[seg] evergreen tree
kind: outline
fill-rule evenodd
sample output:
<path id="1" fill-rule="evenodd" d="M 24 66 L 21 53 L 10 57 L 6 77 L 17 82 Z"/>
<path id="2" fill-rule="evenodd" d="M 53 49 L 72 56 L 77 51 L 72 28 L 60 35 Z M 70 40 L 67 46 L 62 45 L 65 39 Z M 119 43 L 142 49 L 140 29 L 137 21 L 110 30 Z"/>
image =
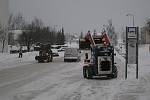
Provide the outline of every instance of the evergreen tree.
<path id="1" fill-rule="evenodd" d="M 83 38 L 83 32 L 80 33 L 80 38 Z"/>

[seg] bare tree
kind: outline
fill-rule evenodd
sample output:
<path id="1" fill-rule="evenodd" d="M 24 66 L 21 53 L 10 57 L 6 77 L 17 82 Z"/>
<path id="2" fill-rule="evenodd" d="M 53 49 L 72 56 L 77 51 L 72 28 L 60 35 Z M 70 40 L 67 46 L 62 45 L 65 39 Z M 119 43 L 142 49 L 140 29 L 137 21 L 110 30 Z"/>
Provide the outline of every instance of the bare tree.
<path id="1" fill-rule="evenodd" d="M 5 46 L 7 37 L 7 31 L 6 27 L 3 27 L 0 23 L 0 41 L 2 45 L 2 50 L 1 50 L 3 54 Z"/>
<path id="2" fill-rule="evenodd" d="M 15 15 L 11 14 L 10 14 L 8 22 L 8 29 L 11 30 L 20 30 L 24 28 L 25 26 L 25 20 L 22 14 L 23 13 L 19 13 Z"/>
<path id="3" fill-rule="evenodd" d="M 42 20 L 36 17 L 35 17 L 31 23 L 32 27 L 36 27 L 41 28 L 43 27 L 43 23 Z"/>
<path id="4" fill-rule="evenodd" d="M 8 29 L 11 30 L 14 28 L 13 18 L 13 14 L 10 14 L 8 21 Z"/>

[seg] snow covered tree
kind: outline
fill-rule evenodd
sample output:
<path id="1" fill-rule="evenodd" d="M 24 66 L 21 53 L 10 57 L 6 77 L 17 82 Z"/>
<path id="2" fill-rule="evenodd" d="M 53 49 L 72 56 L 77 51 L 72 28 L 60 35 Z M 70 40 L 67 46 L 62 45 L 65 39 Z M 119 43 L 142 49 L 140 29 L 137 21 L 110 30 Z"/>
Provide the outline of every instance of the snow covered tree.
<path id="1" fill-rule="evenodd" d="M 82 33 L 81 31 L 80 36 L 79 38 L 83 38 L 83 31 Z"/>

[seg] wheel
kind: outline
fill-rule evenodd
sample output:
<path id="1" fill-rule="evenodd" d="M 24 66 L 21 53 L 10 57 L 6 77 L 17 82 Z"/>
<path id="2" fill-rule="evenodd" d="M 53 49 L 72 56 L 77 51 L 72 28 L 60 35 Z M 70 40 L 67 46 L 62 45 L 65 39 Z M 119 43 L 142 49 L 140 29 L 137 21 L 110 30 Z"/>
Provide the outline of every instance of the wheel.
<path id="1" fill-rule="evenodd" d="M 92 75 L 93 77 L 92 73 L 92 69 L 90 67 L 86 69 L 88 70 L 86 71 L 87 75 L 87 79 L 92 79 Z"/>
<path id="2" fill-rule="evenodd" d="M 117 71 L 114 75 L 114 78 L 117 78 Z"/>
<path id="3" fill-rule="evenodd" d="M 53 58 L 51 56 L 49 59 L 49 62 L 52 62 Z"/>
<path id="4" fill-rule="evenodd" d="M 50 59 L 49 62 L 52 62 L 52 59 Z"/>
<path id="5" fill-rule="evenodd" d="M 52 62 L 52 61 L 51 57 L 48 57 L 47 62 Z"/>
<path id="6" fill-rule="evenodd" d="M 65 60 L 64 58 L 64 62 L 67 62 L 66 58 Z"/>
<path id="7" fill-rule="evenodd" d="M 84 78 L 91 79 L 93 75 L 92 74 L 92 70 L 89 66 L 89 68 L 83 68 L 83 74 Z"/>
<path id="8" fill-rule="evenodd" d="M 38 60 L 39 63 L 45 62 L 42 60 Z"/>
<path id="9" fill-rule="evenodd" d="M 80 58 L 79 59 L 78 57 L 77 62 L 80 62 Z"/>
<path id="10" fill-rule="evenodd" d="M 113 78 L 117 78 L 118 73 L 117 68 L 118 67 L 114 66 L 112 77 Z"/>
<path id="11" fill-rule="evenodd" d="M 112 78 L 117 78 L 117 72 L 116 72 L 112 74 L 111 77 Z"/>
<path id="12" fill-rule="evenodd" d="M 83 77 L 86 78 L 87 78 L 86 70 L 87 69 L 83 67 Z"/>
<path id="13" fill-rule="evenodd" d="M 50 62 L 49 58 L 47 61 L 48 62 Z"/>

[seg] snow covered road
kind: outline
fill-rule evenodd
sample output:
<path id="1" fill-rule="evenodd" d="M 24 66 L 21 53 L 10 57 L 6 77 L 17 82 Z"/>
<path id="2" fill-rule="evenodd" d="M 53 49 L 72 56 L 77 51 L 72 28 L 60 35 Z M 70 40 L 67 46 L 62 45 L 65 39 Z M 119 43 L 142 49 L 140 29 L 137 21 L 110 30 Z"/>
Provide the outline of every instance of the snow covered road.
<path id="1" fill-rule="evenodd" d="M 140 49 L 139 59 L 139 66 L 143 66 L 141 67 L 143 68 L 140 67 L 140 76 L 138 80 L 135 79 L 135 77 L 130 78 L 126 80 L 124 78 L 125 63 L 123 57 L 117 54 L 115 58 L 115 62 L 117 62 L 117 66 L 118 68 L 119 74 L 117 79 L 106 79 L 102 80 L 98 79 L 94 79 L 88 80 L 89 79 L 84 79 L 82 75 L 82 72 L 83 56 L 81 62 L 74 62 L 66 63 L 68 62 L 63 63 L 63 57 L 59 57 L 55 58 L 53 62 L 49 63 L 38 63 L 32 59 L 34 54 L 30 57 L 25 56 L 26 60 L 23 58 L 21 58 L 25 60 L 19 60 L 21 64 L 12 67 L 8 66 L 5 68 L 2 67 L 2 70 L 0 70 L 0 100 L 149 100 L 150 98 L 149 93 L 150 95 L 150 69 L 149 67 L 150 63 L 148 57 L 150 57 L 150 55 L 144 53 L 148 53 L 148 51 L 143 51 L 148 49 Z M 6 61 L 9 63 L 5 63 L 3 60 L 3 64 L 10 65 L 14 61 Z M 135 76 L 134 73 L 129 71 L 129 76 Z M 142 60 L 140 59 L 144 59 L 144 61 Z"/>
<path id="2" fill-rule="evenodd" d="M 33 63 L 32 63 L 24 65 L 20 65 L 16 67 L 8 68 L 4 69 L 0 71 L 0 100 L 48 100 L 46 99 L 53 100 L 91 100 L 101 98 L 103 98 L 103 100 L 109 100 L 112 95 L 115 91 L 114 89 L 119 84 L 116 82 L 123 78 L 122 75 L 119 75 L 119 78 L 115 79 L 107 80 L 90 80 L 84 79 L 82 75 L 82 72 L 83 56 L 81 62 L 77 62 L 65 63 L 64 64 L 62 56 L 54 59 L 54 62 L 50 63 L 36 63 L 34 60 Z"/>

